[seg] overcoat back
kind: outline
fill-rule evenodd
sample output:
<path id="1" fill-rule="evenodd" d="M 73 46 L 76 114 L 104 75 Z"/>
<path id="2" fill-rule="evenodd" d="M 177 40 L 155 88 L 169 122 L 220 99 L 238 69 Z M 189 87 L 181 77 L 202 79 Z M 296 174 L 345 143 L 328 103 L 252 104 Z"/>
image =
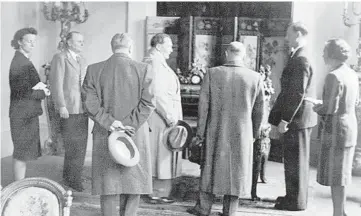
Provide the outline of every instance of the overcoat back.
<path id="1" fill-rule="evenodd" d="M 147 64 L 134 61 L 124 54 L 115 54 L 106 61 L 91 65 L 88 67 L 86 76 L 83 85 L 82 99 L 86 110 L 89 115 L 95 122 L 93 132 L 92 176 L 93 180 L 92 189 L 93 194 L 107 195 L 114 194 L 148 194 L 152 192 L 152 182 L 149 141 L 149 128 L 147 120 L 155 107 L 155 103 L 152 83 L 153 77 L 152 69 Z M 110 126 L 114 120 L 119 120 L 125 125 L 133 126 L 137 132 L 132 138 L 139 149 L 140 157 L 140 163 L 133 167 L 125 167 L 114 162 L 111 158 L 108 149 L 107 142 Z"/>
<path id="2" fill-rule="evenodd" d="M 200 97 L 198 114 L 199 112 L 199 116 L 197 132 L 197 136 L 205 138 L 205 161 L 202 165 L 201 180 L 201 190 L 205 192 L 221 195 L 228 195 L 241 196 L 249 194 L 250 190 L 252 174 L 253 152 L 253 138 L 259 136 L 260 132 L 260 128 L 264 113 L 264 95 L 262 78 L 258 73 L 241 66 L 230 63 L 222 66 L 209 69 L 203 80 Z"/>

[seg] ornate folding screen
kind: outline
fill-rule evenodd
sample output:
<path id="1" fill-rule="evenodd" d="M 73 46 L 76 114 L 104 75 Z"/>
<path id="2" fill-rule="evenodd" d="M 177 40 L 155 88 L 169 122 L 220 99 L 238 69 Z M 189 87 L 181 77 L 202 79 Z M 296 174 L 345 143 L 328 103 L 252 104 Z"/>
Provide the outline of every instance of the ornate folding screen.
<path id="1" fill-rule="evenodd" d="M 275 89 L 276 95 L 278 95 L 280 88 L 280 80 L 282 73 L 284 67 L 287 62 L 288 51 L 288 47 L 284 43 L 284 37 L 286 34 L 287 27 L 289 24 L 290 20 L 282 19 L 267 19 L 264 23 L 262 30 L 263 34 L 262 41 L 261 64 L 263 65 L 267 65 L 271 66 L 272 73 L 271 78 L 273 81 L 273 85 Z"/>
<path id="2" fill-rule="evenodd" d="M 220 64 L 220 58 L 218 54 L 220 47 L 220 18 L 200 17 L 185 17 L 180 19 L 179 46 L 180 67 L 182 72 L 186 73 L 194 67 L 193 63 L 198 66 L 206 67 L 207 68 L 216 66 Z"/>
<path id="3" fill-rule="evenodd" d="M 287 50 L 284 45 L 284 38 L 288 24 L 291 21 L 287 19 L 262 19 L 242 17 L 215 18 L 211 17 L 174 17 L 147 17 L 147 43 L 149 46 L 151 37 L 157 33 L 162 32 L 169 34 L 172 38 L 174 46 L 174 50 L 168 62 L 175 71 L 178 67 L 181 72 L 180 79 L 182 86 L 181 92 L 182 96 L 182 103 L 185 116 L 189 116 L 196 117 L 199 92 L 200 88 L 200 84 L 193 84 L 190 78 L 193 72 L 205 68 L 221 65 L 225 62 L 225 51 L 229 43 L 233 41 L 242 41 L 246 47 L 245 65 L 249 68 L 258 72 L 260 65 L 270 65 L 272 72 L 271 78 L 273 79 L 276 93 L 279 91 L 279 80 L 287 60 Z"/>
<path id="4" fill-rule="evenodd" d="M 241 42 L 245 45 L 246 49 L 246 55 L 244 61 L 245 65 L 250 69 L 254 70 L 258 70 L 259 68 L 260 54 L 259 56 L 260 51 L 261 43 L 260 45 L 261 39 L 261 35 L 260 28 L 263 20 L 262 19 L 258 19 L 244 18 L 240 17 L 239 19 L 238 17 L 238 22 L 237 41 Z"/>

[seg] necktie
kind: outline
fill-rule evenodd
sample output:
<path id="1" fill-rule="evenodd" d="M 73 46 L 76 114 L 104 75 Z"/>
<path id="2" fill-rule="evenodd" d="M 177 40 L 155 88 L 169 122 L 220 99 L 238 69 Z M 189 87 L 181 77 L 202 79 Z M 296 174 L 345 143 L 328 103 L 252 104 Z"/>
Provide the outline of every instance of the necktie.
<path id="1" fill-rule="evenodd" d="M 76 60 L 80 67 L 79 76 L 79 81 L 81 87 L 82 85 L 83 78 L 82 75 L 82 69 L 80 61 L 80 57 L 78 54 L 76 57 Z"/>

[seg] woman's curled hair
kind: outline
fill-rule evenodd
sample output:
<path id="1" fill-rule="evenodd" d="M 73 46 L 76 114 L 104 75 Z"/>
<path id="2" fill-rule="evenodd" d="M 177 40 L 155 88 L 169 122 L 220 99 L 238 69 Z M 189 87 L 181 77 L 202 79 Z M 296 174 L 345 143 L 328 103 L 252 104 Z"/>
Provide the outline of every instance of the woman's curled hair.
<path id="1" fill-rule="evenodd" d="M 23 39 L 24 35 L 30 34 L 37 35 L 37 30 L 34 28 L 31 27 L 27 28 L 23 28 L 15 32 L 14 36 L 11 42 L 11 46 L 15 49 L 19 49 L 19 46 L 18 41 L 21 41 Z"/>
<path id="2" fill-rule="evenodd" d="M 327 41 L 326 44 L 325 48 L 327 52 L 328 58 L 339 60 L 339 61 L 344 62 L 351 56 L 351 48 L 349 44 L 344 40 L 339 38 L 335 38 Z"/>

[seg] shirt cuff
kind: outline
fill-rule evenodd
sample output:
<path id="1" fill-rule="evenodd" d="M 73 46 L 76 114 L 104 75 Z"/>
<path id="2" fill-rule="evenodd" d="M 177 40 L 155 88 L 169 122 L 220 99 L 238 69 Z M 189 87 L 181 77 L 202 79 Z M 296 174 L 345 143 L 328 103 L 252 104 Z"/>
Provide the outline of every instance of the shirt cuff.
<path id="1" fill-rule="evenodd" d="M 284 120 L 282 120 L 280 121 L 286 124 L 288 124 L 290 123 Z"/>

